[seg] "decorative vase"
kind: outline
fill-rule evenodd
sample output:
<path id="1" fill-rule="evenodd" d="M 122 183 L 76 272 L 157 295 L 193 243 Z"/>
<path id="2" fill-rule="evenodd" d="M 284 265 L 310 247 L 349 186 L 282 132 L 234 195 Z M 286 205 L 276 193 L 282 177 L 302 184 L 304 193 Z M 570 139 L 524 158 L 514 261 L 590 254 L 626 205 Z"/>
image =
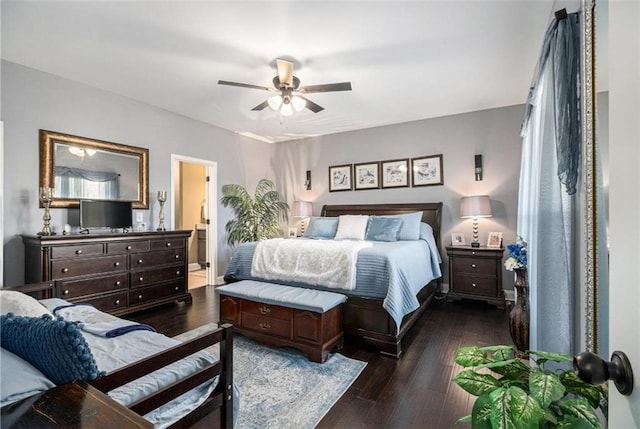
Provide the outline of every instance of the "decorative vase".
<path id="1" fill-rule="evenodd" d="M 516 276 L 514 284 L 516 292 L 516 302 L 510 313 L 510 334 L 517 349 L 521 354 L 525 354 L 529 347 L 529 326 L 528 295 L 527 269 L 514 269 Z"/>

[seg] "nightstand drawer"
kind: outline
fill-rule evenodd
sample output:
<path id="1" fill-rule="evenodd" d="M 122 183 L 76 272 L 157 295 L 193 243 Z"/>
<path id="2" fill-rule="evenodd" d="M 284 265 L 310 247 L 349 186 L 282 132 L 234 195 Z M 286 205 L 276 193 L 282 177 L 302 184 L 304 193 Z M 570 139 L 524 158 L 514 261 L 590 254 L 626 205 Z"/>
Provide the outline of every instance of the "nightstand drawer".
<path id="1" fill-rule="evenodd" d="M 496 276 L 475 276 L 467 274 L 458 273 L 454 275 L 455 289 L 456 292 L 476 295 L 490 296 L 494 297 L 497 295 L 496 286 Z"/>
<path id="2" fill-rule="evenodd" d="M 467 257 L 459 256 L 454 258 L 452 262 L 453 270 L 457 273 L 481 274 L 496 275 L 496 263 L 495 259 L 490 259 L 475 257 Z"/>

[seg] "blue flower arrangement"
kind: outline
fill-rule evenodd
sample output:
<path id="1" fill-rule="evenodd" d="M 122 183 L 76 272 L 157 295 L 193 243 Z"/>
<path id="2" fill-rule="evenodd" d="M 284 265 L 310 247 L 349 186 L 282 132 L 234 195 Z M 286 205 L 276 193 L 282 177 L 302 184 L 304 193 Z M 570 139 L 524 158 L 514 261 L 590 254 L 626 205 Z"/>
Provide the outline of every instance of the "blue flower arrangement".
<path id="1" fill-rule="evenodd" d="M 516 242 L 512 244 L 507 245 L 507 249 L 509 252 L 509 256 L 505 262 L 504 265 L 507 270 L 512 271 L 516 269 L 525 269 L 527 266 L 527 243 L 522 237 L 518 236 Z"/>

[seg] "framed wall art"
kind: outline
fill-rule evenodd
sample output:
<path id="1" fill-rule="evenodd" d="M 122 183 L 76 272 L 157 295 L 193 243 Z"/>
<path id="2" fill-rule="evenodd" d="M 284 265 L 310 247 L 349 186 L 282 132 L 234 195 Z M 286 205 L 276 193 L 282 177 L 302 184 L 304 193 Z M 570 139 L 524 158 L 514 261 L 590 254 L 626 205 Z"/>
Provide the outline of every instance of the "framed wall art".
<path id="1" fill-rule="evenodd" d="M 380 162 L 371 162 L 369 163 L 354 164 L 354 186 L 355 190 L 375 189 L 380 188 Z"/>
<path id="2" fill-rule="evenodd" d="M 400 159 L 396 160 L 381 161 L 381 176 L 382 188 L 409 187 L 409 181 L 408 171 L 409 167 L 409 159 Z"/>
<path id="3" fill-rule="evenodd" d="M 351 163 L 346 165 L 332 166 L 329 167 L 329 192 L 342 191 L 347 191 L 352 190 L 352 167 Z"/>
<path id="4" fill-rule="evenodd" d="M 412 181 L 412 187 L 424 186 L 441 185 L 444 185 L 443 174 L 443 158 L 442 153 L 438 155 L 434 155 L 411 159 Z"/>

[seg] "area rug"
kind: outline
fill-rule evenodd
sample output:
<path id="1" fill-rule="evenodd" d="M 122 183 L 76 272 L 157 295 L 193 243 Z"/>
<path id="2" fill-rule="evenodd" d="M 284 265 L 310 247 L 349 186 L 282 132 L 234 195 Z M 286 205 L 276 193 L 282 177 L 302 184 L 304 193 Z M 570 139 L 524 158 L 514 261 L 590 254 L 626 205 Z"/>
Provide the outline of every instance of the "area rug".
<path id="1" fill-rule="evenodd" d="M 236 333 L 234 337 L 234 381 L 240 392 L 240 403 L 236 429 L 271 428 L 294 428 L 299 429 L 315 427 L 329 410 L 346 391 L 366 366 L 366 362 L 350 359 L 338 353 L 333 354 L 322 364 L 311 362 L 299 351 L 291 348 L 273 348 L 256 342 Z M 216 324 L 211 323 L 174 337 L 184 341 L 216 328 Z"/>

